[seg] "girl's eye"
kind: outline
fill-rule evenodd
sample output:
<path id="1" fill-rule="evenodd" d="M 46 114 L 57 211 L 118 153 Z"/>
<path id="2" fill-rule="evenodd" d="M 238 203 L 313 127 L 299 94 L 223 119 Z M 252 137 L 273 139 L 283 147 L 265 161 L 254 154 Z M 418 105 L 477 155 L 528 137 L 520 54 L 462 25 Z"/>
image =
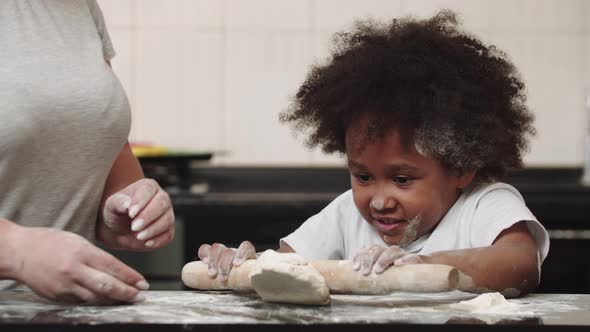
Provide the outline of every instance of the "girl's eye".
<path id="1" fill-rule="evenodd" d="M 371 180 L 371 176 L 370 175 L 362 174 L 357 174 L 356 176 L 359 181 L 363 183 L 369 182 Z"/>
<path id="2" fill-rule="evenodd" d="M 410 183 L 411 179 L 409 177 L 405 176 L 397 176 L 395 177 L 394 178 L 394 182 L 401 185 L 406 185 Z"/>

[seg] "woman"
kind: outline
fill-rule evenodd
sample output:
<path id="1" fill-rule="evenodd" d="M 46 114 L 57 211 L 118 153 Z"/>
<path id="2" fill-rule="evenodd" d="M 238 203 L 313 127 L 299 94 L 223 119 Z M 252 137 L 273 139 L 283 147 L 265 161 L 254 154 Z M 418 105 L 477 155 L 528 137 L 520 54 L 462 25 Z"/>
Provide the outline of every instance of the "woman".
<path id="1" fill-rule="evenodd" d="M 12 288 L 22 282 L 42 297 L 60 301 L 81 301 L 89 303 L 133 302 L 143 301 L 140 291 L 150 287 L 140 274 L 92 244 L 95 240 L 111 248 L 141 251 L 159 248 L 170 242 L 174 234 L 174 215 L 169 197 L 155 181 L 143 178 L 143 173 L 127 142 L 131 119 L 128 101 L 120 83 L 111 70 L 109 61 L 115 54 L 100 10 L 95 0 L 5 0 L 0 3 L 0 114 L 0 280 L 0 289 Z"/>

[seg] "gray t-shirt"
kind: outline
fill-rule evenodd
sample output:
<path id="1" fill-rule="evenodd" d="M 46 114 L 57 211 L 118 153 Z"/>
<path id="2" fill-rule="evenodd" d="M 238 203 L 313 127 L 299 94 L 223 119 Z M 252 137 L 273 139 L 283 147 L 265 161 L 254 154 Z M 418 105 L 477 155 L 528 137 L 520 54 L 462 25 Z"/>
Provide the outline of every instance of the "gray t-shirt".
<path id="1" fill-rule="evenodd" d="M 113 57 L 114 53 L 101 12 L 95 0 L 0 0 L 0 217 L 26 226 L 49 227 L 71 231 L 93 241 L 98 209 L 106 178 L 115 159 L 128 139 L 131 117 L 129 103 L 121 85 L 106 61 Z M 7 287 L 8 283 L 0 281 L 0 289 Z"/>

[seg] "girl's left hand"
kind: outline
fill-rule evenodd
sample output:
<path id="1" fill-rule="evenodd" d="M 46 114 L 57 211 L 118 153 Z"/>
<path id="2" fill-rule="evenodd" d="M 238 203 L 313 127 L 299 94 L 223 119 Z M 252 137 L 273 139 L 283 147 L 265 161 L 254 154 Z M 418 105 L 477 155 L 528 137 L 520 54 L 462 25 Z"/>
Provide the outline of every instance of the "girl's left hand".
<path id="1" fill-rule="evenodd" d="M 422 256 L 404 251 L 403 249 L 397 246 L 386 247 L 379 245 L 373 245 L 362 248 L 353 259 L 353 269 L 357 271 L 360 270 L 363 275 L 369 275 L 372 271 L 378 274 L 384 272 L 390 265 L 416 264 L 425 263 Z"/>
<path id="2" fill-rule="evenodd" d="M 116 233 L 116 243 L 120 246 L 127 249 L 138 250 L 154 249 L 162 247 L 171 242 L 174 236 L 174 213 L 169 195 L 152 179 L 141 179 L 109 197 L 105 203 L 103 211 L 103 219 L 106 226 Z"/>

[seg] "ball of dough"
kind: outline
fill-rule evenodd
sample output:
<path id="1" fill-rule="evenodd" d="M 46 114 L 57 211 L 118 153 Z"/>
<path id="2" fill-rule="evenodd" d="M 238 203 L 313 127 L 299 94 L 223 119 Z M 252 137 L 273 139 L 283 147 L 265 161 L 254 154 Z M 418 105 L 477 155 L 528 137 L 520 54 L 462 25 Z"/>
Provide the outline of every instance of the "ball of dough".
<path id="1" fill-rule="evenodd" d="M 250 277 L 253 288 L 264 301 L 300 304 L 317 305 L 325 305 L 330 303 L 330 298 L 329 289 L 322 275 L 302 257 L 294 253 L 278 253 L 272 250 L 266 250 L 257 260 L 256 265 L 250 273 Z"/>

